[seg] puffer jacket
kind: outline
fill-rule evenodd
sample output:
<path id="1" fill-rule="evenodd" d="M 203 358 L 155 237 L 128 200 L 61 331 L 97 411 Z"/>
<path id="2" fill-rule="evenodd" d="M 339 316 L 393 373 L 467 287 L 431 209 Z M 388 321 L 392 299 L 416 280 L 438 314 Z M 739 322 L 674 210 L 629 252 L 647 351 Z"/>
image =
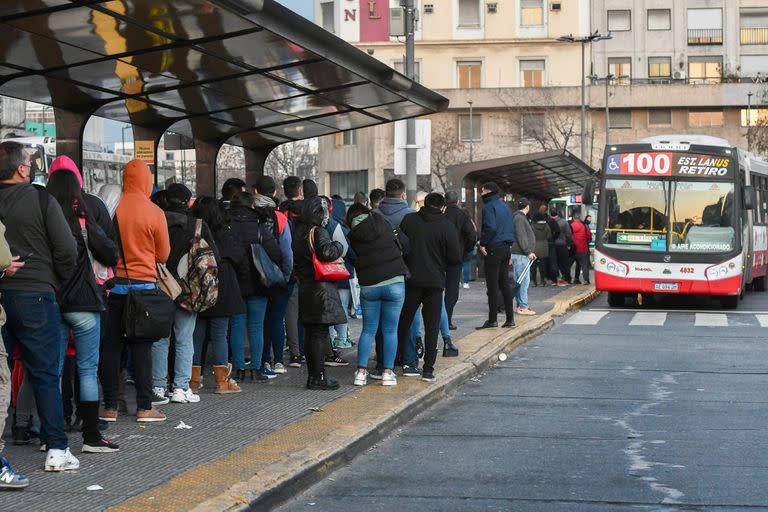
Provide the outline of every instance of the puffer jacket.
<path id="1" fill-rule="evenodd" d="M 585 254 L 589 252 L 589 240 L 591 237 L 591 233 L 586 225 L 580 220 L 574 219 L 570 225 L 572 232 L 572 239 L 576 254 Z"/>
<path id="2" fill-rule="evenodd" d="M 283 288 L 266 288 L 258 282 L 257 272 L 252 262 L 251 249 L 251 244 L 260 242 L 271 260 L 280 267 L 282 263 L 282 255 L 279 245 L 267 223 L 265 218 L 261 217 L 254 209 L 238 206 L 229 209 L 228 214 L 231 220 L 231 228 L 238 236 L 240 240 L 240 251 L 248 264 L 240 266 L 237 270 L 237 274 L 241 295 L 245 297 L 256 296 L 271 296 L 280 292 Z"/>
<path id="3" fill-rule="evenodd" d="M 534 252 L 537 258 L 545 258 L 549 257 L 549 245 L 553 239 L 551 230 L 546 220 L 534 222 L 532 226 L 535 237 L 535 247 Z"/>
<path id="4" fill-rule="evenodd" d="M 357 256 L 355 267 L 360 286 L 371 286 L 398 276 L 408 276 L 408 270 L 403 257 L 410 249 L 410 243 L 407 236 L 401 231 L 393 229 L 392 225 L 380 214 L 372 211 L 366 218 L 352 228 L 349 235 L 351 246 Z"/>
<path id="5" fill-rule="evenodd" d="M 295 223 L 293 232 L 294 270 L 299 286 L 299 320 L 305 324 L 318 324 L 335 325 L 346 323 L 347 319 L 340 300 L 337 284 L 332 282 L 322 282 L 314 280 L 314 269 L 309 241 L 310 232 L 314 233 L 313 244 L 317 258 L 324 262 L 334 261 L 342 256 L 343 248 L 339 242 L 333 241 L 324 226 L 329 221 L 328 200 L 319 196 L 304 201 L 301 215 Z"/>

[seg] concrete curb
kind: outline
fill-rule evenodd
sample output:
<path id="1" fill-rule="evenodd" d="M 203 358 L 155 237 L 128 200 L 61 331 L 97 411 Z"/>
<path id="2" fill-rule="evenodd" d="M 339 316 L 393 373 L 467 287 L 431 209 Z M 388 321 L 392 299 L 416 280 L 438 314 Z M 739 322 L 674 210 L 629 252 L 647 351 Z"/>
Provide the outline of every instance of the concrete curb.
<path id="1" fill-rule="evenodd" d="M 593 300 L 600 293 L 593 289 L 588 289 L 569 301 L 557 301 L 552 310 L 528 322 L 517 330 L 508 330 L 491 339 L 463 361 L 450 367 L 451 375 L 445 376 L 438 374 L 438 382 L 425 388 L 397 405 L 371 422 L 360 425 L 356 429 L 348 428 L 340 429 L 332 435 L 333 439 L 325 439 L 290 455 L 279 462 L 261 468 L 256 475 L 248 480 L 233 484 L 227 491 L 196 506 L 193 510 L 200 512 L 217 511 L 264 510 L 274 507 L 325 478 L 338 466 L 350 460 L 435 403 L 467 380 L 487 369 L 498 360 L 498 354 L 512 350 L 526 341 L 546 331 L 554 325 L 554 319 Z"/>

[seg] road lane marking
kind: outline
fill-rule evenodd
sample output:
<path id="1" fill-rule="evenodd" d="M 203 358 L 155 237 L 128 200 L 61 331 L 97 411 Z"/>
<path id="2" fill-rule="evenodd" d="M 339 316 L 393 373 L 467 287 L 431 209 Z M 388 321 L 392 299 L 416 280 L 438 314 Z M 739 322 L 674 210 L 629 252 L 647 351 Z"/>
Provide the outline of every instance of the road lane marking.
<path id="1" fill-rule="evenodd" d="M 695 313 L 695 321 L 694 325 L 697 327 L 727 327 L 728 323 L 727 314 L 711 313 Z"/>
<path id="2" fill-rule="evenodd" d="M 768 315 L 755 315 L 761 327 L 768 327 Z"/>
<path id="3" fill-rule="evenodd" d="M 571 325 L 596 325 L 609 311 L 579 311 L 563 323 Z"/>
<path id="4" fill-rule="evenodd" d="M 629 324 L 631 326 L 663 326 L 667 317 L 667 313 L 655 312 L 639 312 L 634 314 Z"/>
<path id="5" fill-rule="evenodd" d="M 643 309 L 642 312 L 662 312 L 674 314 L 675 313 L 708 313 L 733 314 L 768 314 L 768 311 L 758 310 L 704 310 L 700 309 L 696 310 L 692 309 Z M 618 312 L 637 312 L 638 308 L 591 308 L 583 311 L 595 311 Z"/>

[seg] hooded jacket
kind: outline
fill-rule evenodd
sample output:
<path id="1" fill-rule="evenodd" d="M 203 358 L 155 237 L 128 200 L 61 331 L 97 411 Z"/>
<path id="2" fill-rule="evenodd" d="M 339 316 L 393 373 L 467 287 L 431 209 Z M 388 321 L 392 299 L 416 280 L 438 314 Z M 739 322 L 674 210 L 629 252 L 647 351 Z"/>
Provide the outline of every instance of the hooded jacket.
<path id="1" fill-rule="evenodd" d="M 167 262 L 168 269 L 177 280 L 178 278 L 178 265 L 184 255 L 188 253 L 191 248 L 197 220 L 189 211 L 181 211 L 171 210 L 164 212 L 168 228 L 170 248 L 170 253 Z M 201 236 L 213 251 L 217 264 L 220 260 L 220 255 L 214 237 L 205 221 L 202 221 Z"/>
<path id="2" fill-rule="evenodd" d="M 551 218 L 557 223 L 559 230 L 558 235 L 555 239 L 555 245 L 562 247 L 570 246 L 572 243 L 572 230 L 569 224 L 566 220 L 561 217 L 557 216 Z"/>
<path id="3" fill-rule="evenodd" d="M 505 203 L 501 201 L 496 193 L 487 194 L 482 197 L 484 204 L 482 218 L 482 225 L 480 239 L 480 245 L 489 249 L 492 249 L 506 245 L 511 245 L 515 240 L 516 233 L 511 210 Z"/>
<path id="4" fill-rule="evenodd" d="M 578 254 L 585 254 L 589 252 L 589 241 L 591 238 L 591 232 L 586 224 L 579 219 L 575 219 L 569 224 L 572 231 L 572 240 L 575 251 Z"/>
<path id="5" fill-rule="evenodd" d="M 156 282 L 156 262 L 167 262 L 170 252 L 168 228 L 164 212 L 149 200 L 152 190 L 152 176 L 147 165 L 139 160 L 131 160 L 125 167 L 123 173 L 123 194 L 114 216 L 119 224 L 119 233 L 122 249 L 116 271 L 118 277 L 147 282 Z"/>
<path id="6" fill-rule="evenodd" d="M 374 211 L 367 215 L 365 219 L 351 229 L 349 235 L 351 246 L 356 256 L 354 267 L 356 271 L 360 286 L 372 286 L 395 277 L 408 275 L 408 270 L 403 257 L 410 251 L 410 243 L 408 237 L 400 230 L 395 230 L 392 226 L 381 214 Z"/>
<path id="7" fill-rule="evenodd" d="M 286 214 L 276 209 L 275 200 L 271 197 L 258 194 L 254 199 L 254 207 L 265 218 L 267 225 L 271 230 L 279 245 L 282 256 L 281 270 L 287 282 L 289 283 L 293 270 L 292 234 L 288 218 Z"/>
<path id="8" fill-rule="evenodd" d="M 446 280 L 445 275 L 447 267 L 462 264 L 463 252 L 455 227 L 441 211 L 432 207 L 424 206 L 418 212 L 406 215 L 399 227 L 408 238 L 410 243 L 410 252 L 406 255 L 405 260 L 411 275 L 406 284 L 410 286 L 425 288 L 437 288 L 444 289 Z"/>
<path id="9" fill-rule="evenodd" d="M 218 317 L 227 317 L 247 312 L 242 296 L 238 276 L 248 272 L 247 267 L 251 264 L 246 258 L 240 239 L 228 225 L 219 231 L 212 233 L 219 252 L 218 267 L 219 295 L 216 304 L 212 307 L 198 314 L 204 318 Z"/>
<path id="10" fill-rule="evenodd" d="M 238 237 L 240 241 L 240 252 L 247 263 L 237 267 L 237 276 L 242 297 L 257 296 L 269 296 L 280 290 L 266 288 L 257 281 L 257 272 L 252 262 L 251 251 L 251 244 L 260 242 L 262 246 L 272 261 L 279 266 L 282 264 L 282 255 L 279 245 L 267 223 L 265 218 L 253 209 L 242 206 L 238 206 L 229 208 L 228 213 L 231 220 L 231 226 L 233 231 Z"/>
<path id="11" fill-rule="evenodd" d="M 71 275 L 75 269 L 77 253 L 77 245 L 59 204 L 43 190 L 39 190 L 31 184 L 0 185 L 0 219 L 6 226 L 5 237 L 13 255 L 23 256 L 30 255 L 25 264 L 13 277 L 6 277 L 0 280 L 0 290 L 10 290 L 49 293 L 56 291 Z"/>
<path id="12" fill-rule="evenodd" d="M 515 236 L 515 240 L 511 248 L 511 254 L 526 255 L 534 253 L 536 240 L 530 221 L 526 214 L 519 210 L 514 213 L 513 218 Z"/>
<path id="13" fill-rule="evenodd" d="M 535 238 L 535 247 L 534 252 L 538 259 L 549 257 L 549 245 L 553 238 L 551 230 L 546 220 L 540 220 L 532 224 L 532 226 Z"/>
<path id="14" fill-rule="evenodd" d="M 301 215 L 295 224 L 293 233 L 294 269 L 299 285 L 299 318 L 303 324 L 317 324 L 336 325 L 346 323 L 347 319 L 341 303 L 336 283 L 315 281 L 314 268 L 309 240 L 310 233 L 314 234 L 313 239 L 314 251 L 319 260 L 325 262 L 334 261 L 342 256 L 343 248 L 339 242 L 333 241 L 325 228 L 329 219 L 328 202 L 326 198 L 317 196 L 304 201 Z"/>
<path id="15" fill-rule="evenodd" d="M 408 204 L 404 199 L 385 197 L 381 202 L 377 211 L 383 215 L 394 227 L 399 227 L 404 217 L 411 213 L 415 213 L 414 209 L 408 206 Z"/>
<path id="16" fill-rule="evenodd" d="M 463 254 L 466 255 L 472 252 L 477 242 L 477 231 L 470 217 L 461 209 L 455 204 L 451 204 L 446 207 L 445 215 L 452 223 L 455 227 L 459 236 L 460 241 L 463 246 Z"/>

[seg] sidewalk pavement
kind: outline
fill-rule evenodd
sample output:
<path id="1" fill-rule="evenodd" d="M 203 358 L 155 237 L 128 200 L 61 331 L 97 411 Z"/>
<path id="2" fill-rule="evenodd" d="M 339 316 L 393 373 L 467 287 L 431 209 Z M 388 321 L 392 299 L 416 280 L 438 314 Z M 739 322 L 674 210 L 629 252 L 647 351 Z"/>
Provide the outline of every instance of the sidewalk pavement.
<path id="1" fill-rule="evenodd" d="M 453 319 L 460 329 L 451 333 L 461 352 L 460 357 L 445 359 L 439 356 L 436 367 L 437 382 L 432 384 L 398 375 L 398 386 L 384 389 L 376 380 L 363 389 L 352 385 L 356 355 L 354 348 L 342 353 L 351 363 L 349 367 L 329 369 L 330 376 L 342 384 L 336 392 L 305 390 L 306 369 L 293 369 L 266 384 L 242 383 L 243 393 L 231 395 L 214 395 L 211 389 L 212 375 L 205 375 L 201 403 L 160 406 L 169 417 L 165 423 L 140 425 L 130 416 L 123 416 L 104 433 L 122 446 L 119 453 L 98 455 L 80 454 L 80 433 L 70 435 L 72 449 L 81 461 L 80 471 L 62 474 L 43 473 L 44 454 L 37 452 L 38 445 L 7 446 L 7 456 L 18 471 L 29 476 L 31 484 L 24 492 L 2 492 L 3 510 L 101 510 L 111 507 L 117 511 L 172 510 L 235 510 L 255 506 L 262 509 L 290 497 L 292 493 L 312 483 L 436 401 L 460 383 L 494 362 L 500 350 L 509 350 L 552 325 L 552 318 L 594 296 L 594 288 L 586 286 L 530 288 L 530 301 L 538 317 L 516 317 L 518 328 L 474 331 L 488 316 L 484 282 L 473 282 L 469 290 L 463 290 Z M 359 337 L 361 320 L 350 320 L 352 339 Z M 132 399 L 133 387 L 127 386 L 127 398 Z M 86 490 L 95 484 L 103 489 Z M 182 422 L 192 428 L 177 428 Z M 10 426 L 5 438 L 10 440 Z"/>

